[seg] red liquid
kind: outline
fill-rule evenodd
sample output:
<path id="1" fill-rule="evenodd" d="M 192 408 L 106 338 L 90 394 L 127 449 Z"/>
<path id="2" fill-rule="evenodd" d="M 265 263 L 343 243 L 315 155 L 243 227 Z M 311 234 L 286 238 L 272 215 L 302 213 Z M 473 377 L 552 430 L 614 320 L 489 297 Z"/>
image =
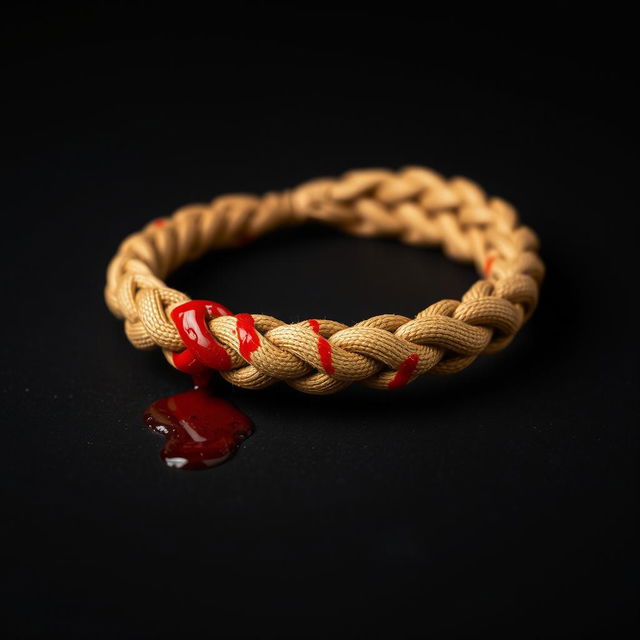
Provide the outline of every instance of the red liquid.
<path id="1" fill-rule="evenodd" d="M 416 368 L 419 360 L 419 354 L 412 354 L 403 361 L 395 375 L 388 385 L 388 388 L 392 389 L 399 388 L 407 384 Z"/>
<path id="2" fill-rule="evenodd" d="M 171 353 L 174 366 L 179 370 L 192 376 L 195 387 L 206 386 L 206 382 L 202 385 L 201 380 L 210 378 L 211 369 L 197 360 L 189 349 L 184 349 L 183 351 Z"/>
<path id="3" fill-rule="evenodd" d="M 312 329 L 318 336 L 318 341 L 317 348 L 322 365 L 328 375 L 332 375 L 335 370 L 332 361 L 332 349 L 331 345 L 324 337 L 320 335 L 320 329 L 318 321 L 314 319 L 310 319 L 308 322 Z"/>
<path id="4" fill-rule="evenodd" d="M 241 442 L 252 434 L 253 426 L 249 418 L 224 399 L 212 396 L 206 389 L 195 389 L 162 399 L 149 406 L 144 414 L 144 422 L 154 431 L 164 436 L 166 441 L 160 456 L 167 466 L 187 470 L 198 470 L 210 468 L 224 462 L 234 454 Z"/>
<path id="5" fill-rule="evenodd" d="M 253 352 L 260 346 L 260 338 L 255 329 L 253 317 L 247 313 L 241 313 L 236 315 L 237 323 L 236 328 L 239 344 L 239 351 L 242 357 L 247 361 L 251 361 Z"/>
<path id="6" fill-rule="evenodd" d="M 488 277 L 490 275 L 493 264 L 495 262 L 496 256 L 489 256 L 486 260 L 484 265 L 483 270 L 485 277 Z"/>
<path id="7" fill-rule="evenodd" d="M 177 356 L 173 357 L 174 363 L 178 369 L 188 373 L 199 373 L 189 363 L 193 360 L 208 368 L 222 370 L 227 370 L 231 368 L 231 359 L 221 344 L 217 342 L 210 332 L 207 323 L 209 318 L 233 314 L 221 304 L 209 301 L 193 300 L 177 307 L 171 312 L 171 316 L 181 338 L 187 348 Z"/>

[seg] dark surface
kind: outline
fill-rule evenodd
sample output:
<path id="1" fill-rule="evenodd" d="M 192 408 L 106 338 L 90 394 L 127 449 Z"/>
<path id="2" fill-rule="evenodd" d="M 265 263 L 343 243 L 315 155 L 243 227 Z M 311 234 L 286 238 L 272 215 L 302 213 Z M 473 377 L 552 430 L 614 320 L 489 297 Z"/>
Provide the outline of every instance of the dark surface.
<path id="1" fill-rule="evenodd" d="M 122 4 L 117 11 L 97 4 L 53 12 L 32 5 L 3 21 L 5 107 L 3 193 L 3 352 L 0 384 L 5 452 L 3 456 L 3 623 L 9 636 L 122 637 L 185 634 L 314 637 L 352 636 L 427 637 L 624 637 L 637 629 L 637 403 L 635 281 L 629 276 L 637 198 L 629 161 L 625 23 L 556 8 L 516 18 L 464 13 L 454 19 L 433 9 L 427 16 L 324 9 L 296 13 L 285 5 L 244 5 L 209 16 L 168 13 Z M 282 386 L 261 392 L 238 391 L 219 381 L 215 388 L 253 418 L 257 430 L 231 462 L 207 473 L 176 472 L 163 467 L 158 456 L 162 442 L 142 424 L 141 413 L 150 402 L 185 389 L 188 381 L 167 366 L 160 354 L 134 351 L 101 300 L 106 264 L 125 235 L 183 204 L 228 192 L 263 192 L 354 167 L 421 164 L 469 177 L 516 204 L 524 220 L 541 234 L 548 271 L 539 311 L 510 348 L 449 379 L 423 379 L 399 392 L 381 393 L 356 386 L 334 397 L 307 397 Z M 352 322 L 383 311 L 411 315 L 438 298 L 460 296 L 475 277 L 471 269 L 450 263 L 439 254 L 380 240 L 358 240 L 318 226 L 278 232 L 241 251 L 217 253 L 181 270 L 170 282 L 193 297 L 217 299 L 235 311 L 265 312 L 288 321 L 322 316 Z"/>

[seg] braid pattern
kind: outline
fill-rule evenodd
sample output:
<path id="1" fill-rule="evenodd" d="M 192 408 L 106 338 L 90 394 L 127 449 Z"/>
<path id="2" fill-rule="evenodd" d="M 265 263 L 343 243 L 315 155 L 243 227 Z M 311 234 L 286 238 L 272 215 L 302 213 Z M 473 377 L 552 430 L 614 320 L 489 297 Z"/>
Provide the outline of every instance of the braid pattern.
<path id="1" fill-rule="evenodd" d="M 220 374 L 232 384 L 251 389 L 264 388 L 281 379 L 302 392 L 324 394 L 335 392 L 358 380 L 377 388 L 394 388 L 402 375 L 409 382 L 424 373 L 452 374 L 466 367 L 480 354 L 498 351 L 508 344 L 536 307 L 544 266 L 537 254 L 539 245 L 535 232 L 520 224 L 514 208 L 499 198 L 488 198 L 479 186 L 464 178 L 445 179 L 433 171 L 411 166 L 396 173 L 382 169 L 351 171 L 336 179 L 318 179 L 281 193 L 269 193 L 263 196 L 229 195 L 216 198 L 211 204 L 183 207 L 168 218 L 157 219 L 124 240 L 108 268 L 105 298 L 110 310 L 124 321 L 127 338 L 138 349 L 162 348 L 168 361 L 186 347 L 171 317 L 171 310 L 191 300 L 184 294 L 166 286 L 163 280 L 181 264 L 196 259 L 212 248 L 236 247 L 279 227 L 317 220 L 358 236 L 390 236 L 414 246 L 441 246 L 446 255 L 458 261 L 474 263 L 482 278 L 459 300 L 444 300 L 431 305 L 412 318 L 390 314 L 373 317 L 350 327 L 335 321 L 322 319 L 288 324 L 267 315 L 251 315 L 258 343 L 250 358 L 242 356 L 241 333 L 236 315 L 225 315 L 208 319 L 208 330 L 228 354 L 231 366 Z"/>

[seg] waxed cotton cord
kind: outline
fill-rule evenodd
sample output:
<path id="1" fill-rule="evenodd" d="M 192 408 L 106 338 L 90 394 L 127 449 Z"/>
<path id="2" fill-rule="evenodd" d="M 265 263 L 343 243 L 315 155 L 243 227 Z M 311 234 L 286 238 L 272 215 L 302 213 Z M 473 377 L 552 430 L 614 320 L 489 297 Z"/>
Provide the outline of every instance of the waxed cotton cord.
<path id="1" fill-rule="evenodd" d="M 427 307 L 412 318 L 390 314 L 377 316 L 350 326 L 322 318 L 289 324 L 267 315 L 208 311 L 205 326 L 225 362 L 219 372 L 229 383 L 251 389 L 264 388 L 280 380 L 305 393 L 330 394 L 356 381 L 381 389 L 401 387 L 423 373 L 450 374 L 467 367 L 482 353 L 491 353 L 506 347 L 536 307 L 544 266 L 538 255 L 539 242 L 533 230 L 520 225 L 515 208 L 499 198 L 488 198 L 478 185 L 462 177 L 447 179 L 426 168 L 408 167 L 396 172 L 380 169 L 350 171 L 339 178 L 316 179 L 288 191 L 257 196 L 227 195 L 214 199 L 212 203 L 181 208 L 170 217 L 157 219 L 124 240 L 108 267 L 105 300 L 116 317 L 124 318 L 126 335 L 137 349 L 161 348 L 171 365 L 190 371 L 178 363 L 192 358 L 192 366 L 205 366 L 175 322 L 176 313 L 191 301 L 187 295 L 166 286 L 163 279 L 184 262 L 194 260 L 210 249 L 236 247 L 284 225 L 301 224 L 308 220 L 320 221 L 357 236 L 391 236 L 414 246 L 442 246 L 444 253 L 454 260 L 473 263 L 482 277 L 460 300 L 443 300 Z"/>

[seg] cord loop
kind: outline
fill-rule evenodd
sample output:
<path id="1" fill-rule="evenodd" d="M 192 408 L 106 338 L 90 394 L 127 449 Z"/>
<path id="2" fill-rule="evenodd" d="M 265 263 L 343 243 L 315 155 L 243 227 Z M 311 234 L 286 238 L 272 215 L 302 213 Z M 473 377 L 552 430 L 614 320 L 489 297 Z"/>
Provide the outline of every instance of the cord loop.
<path id="1" fill-rule="evenodd" d="M 507 346 L 536 307 L 544 273 L 536 233 L 520 224 L 514 207 L 497 197 L 488 198 L 480 186 L 462 177 L 446 179 L 430 169 L 409 166 L 397 172 L 380 169 L 351 171 L 338 178 L 319 178 L 278 194 L 220 196 L 211 203 L 182 207 L 170 217 L 156 219 L 124 241 L 108 267 L 105 297 L 109 309 L 119 318 L 124 318 L 126 336 L 139 349 L 161 348 L 170 364 L 192 375 L 213 367 L 231 384 L 254 389 L 264 388 L 281 379 L 304 393 L 330 394 L 358 380 L 374 388 L 399 388 L 423 374 L 450 374 L 467 367 L 482 353 L 493 353 Z M 440 245 L 447 257 L 474 264 L 481 277 L 461 299 L 435 302 L 412 318 L 390 314 L 376 316 L 350 327 L 332 320 L 312 319 L 290 325 L 270 316 L 244 313 L 233 315 L 223 306 L 210 301 L 194 300 L 164 284 L 163 279 L 181 264 L 196 259 L 211 248 L 239 247 L 278 227 L 308 220 L 320 221 L 357 236 L 390 236 L 420 248 Z"/>

